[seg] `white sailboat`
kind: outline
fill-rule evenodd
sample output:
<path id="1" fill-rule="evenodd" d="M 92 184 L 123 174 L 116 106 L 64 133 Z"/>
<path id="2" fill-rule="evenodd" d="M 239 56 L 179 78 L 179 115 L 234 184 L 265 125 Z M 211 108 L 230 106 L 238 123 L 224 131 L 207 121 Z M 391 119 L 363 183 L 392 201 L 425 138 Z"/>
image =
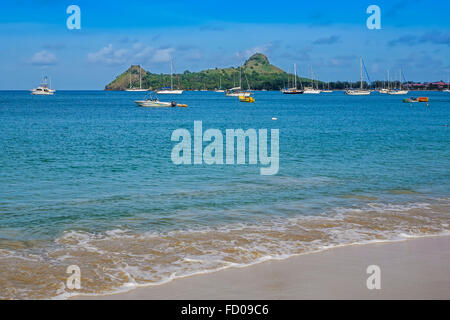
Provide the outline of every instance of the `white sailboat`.
<path id="1" fill-rule="evenodd" d="M 334 90 L 330 90 L 330 86 L 328 81 L 328 89 L 326 90 L 322 90 L 322 93 L 332 93 L 333 91 Z"/>
<path id="2" fill-rule="evenodd" d="M 221 77 L 220 76 L 219 83 L 219 89 L 215 90 L 216 93 L 223 93 L 226 91 L 222 89 Z"/>
<path id="3" fill-rule="evenodd" d="M 360 57 L 360 75 L 361 79 L 360 84 L 360 89 L 355 89 L 357 90 L 350 89 L 346 90 L 346 94 L 349 95 L 370 95 L 371 93 L 372 92 L 368 90 L 364 90 L 363 79 L 363 66 L 362 57 Z"/>
<path id="4" fill-rule="evenodd" d="M 283 89 L 281 92 L 285 94 L 303 94 L 304 92 L 304 90 L 299 90 L 297 87 L 297 77 L 296 68 L 296 64 L 294 64 L 294 86 L 291 88 Z"/>
<path id="5" fill-rule="evenodd" d="M 142 86 L 142 81 L 141 68 L 142 67 L 138 66 L 139 70 L 139 79 L 140 83 L 139 84 L 139 88 L 133 88 L 132 86 L 131 73 L 131 69 L 130 67 L 129 78 L 130 82 L 129 87 L 128 89 L 125 89 L 125 91 L 130 92 L 141 92 L 148 91 L 148 89 L 143 89 Z"/>
<path id="6" fill-rule="evenodd" d="M 226 90 L 226 96 L 229 97 L 236 97 L 243 96 L 248 97 L 252 94 L 250 92 L 246 92 L 242 91 L 241 87 L 236 87 L 234 88 L 233 88 Z"/>
<path id="7" fill-rule="evenodd" d="M 183 93 L 183 90 L 177 89 L 178 90 L 173 89 L 173 60 L 171 60 L 171 86 L 168 88 L 163 88 L 155 93 L 160 94 L 176 94 L 178 95 Z"/>
<path id="8" fill-rule="evenodd" d="M 390 95 L 404 95 L 408 94 L 409 91 L 407 90 L 402 90 L 402 70 L 400 67 L 399 78 L 399 88 L 397 89 L 389 90 L 388 93 Z"/>
<path id="9" fill-rule="evenodd" d="M 321 92 L 321 90 L 314 88 L 314 76 L 312 70 L 312 66 L 310 69 L 311 78 L 312 82 L 312 86 L 310 87 L 305 87 L 304 90 L 304 94 L 320 94 Z"/>
<path id="10" fill-rule="evenodd" d="M 381 94 L 387 94 L 389 92 L 390 84 L 389 85 L 390 81 L 390 72 L 388 68 L 387 73 L 387 88 L 385 82 L 383 82 L 383 88 L 379 89 L 378 93 L 379 92 Z"/>
<path id="11" fill-rule="evenodd" d="M 225 93 L 227 97 L 249 97 L 251 94 L 251 92 L 242 90 L 242 67 L 239 68 L 240 71 L 239 76 L 240 76 L 239 83 L 240 84 L 239 87 L 235 87 L 227 90 L 226 91 Z"/>
<path id="12" fill-rule="evenodd" d="M 51 79 L 50 82 L 50 88 L 47 84 L 47 80 L 48 80 L 47 76 L 44 76 L 44 77 L 41 84 L 36 88 L 31 91 L 33 95 L 54 95 L 54 94 L 56 90 L 52 89 L 51 88 Z"/>

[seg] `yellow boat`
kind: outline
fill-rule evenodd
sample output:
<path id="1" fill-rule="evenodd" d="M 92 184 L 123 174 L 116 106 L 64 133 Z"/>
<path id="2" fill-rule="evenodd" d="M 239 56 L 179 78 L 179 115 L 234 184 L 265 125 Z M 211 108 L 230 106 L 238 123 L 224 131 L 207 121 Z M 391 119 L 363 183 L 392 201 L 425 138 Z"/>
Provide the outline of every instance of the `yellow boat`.
<path id="1" fill-rule="evenodd" d="M 255 101 L 255 99 L 253 97 L 249 96 L 239 96 L 240 103 L 241 102 L 254 103 Z"/>

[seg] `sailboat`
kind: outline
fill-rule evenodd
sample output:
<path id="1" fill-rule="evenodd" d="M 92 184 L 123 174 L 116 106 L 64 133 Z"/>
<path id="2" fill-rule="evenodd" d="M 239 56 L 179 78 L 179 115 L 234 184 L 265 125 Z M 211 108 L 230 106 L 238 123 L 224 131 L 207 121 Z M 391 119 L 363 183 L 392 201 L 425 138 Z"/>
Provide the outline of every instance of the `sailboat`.
<path id="1" fill-rule="evenodd" d="M 328 81 L 328 89 L 326 90 L 322 90 L 323 93 L 332 93 L 333 91 L 334 90 L 330 90 L 330 85 Z"/>
<path id="2" fill-rule="evenodd" d="M 56 90 L 52 89 L 51 88 L 51 80 L 50 83 L 50 88 L 47 84 L 47 80 L 48 80 L 47 76 L 44 76 L 41 84 L 36 88 L 32 90 L 32 94 L 35 95 L 52 95 L 54 94 Z"/>
<path id="3" fill-rule="evenodd" d="M 314 76 L 312 70 L 312 66 L 310 69 L 311 78 L 312 82 L 312 86 L 310 87 L 305 87 L 304 92 L 304 94 L 320 94 L 321 92 L 318 88 L 314 88 Z"/>
<path id="4" fill-rule="evenodd" d="M 296 68 L 296 64 L 294 64 L 294 86 L 291 88 L 284 89 L 283 88 L 282 93 L 287 94 L 303 94 L 304 92 L 304 90 L 299 90 L 297 87 L 297 77 Z"/>
<path id="5" fill-rule="evenodd" d="M 128 89 L 125 89 L 125 91 L 130 92 L 141 92 L 148 91 L 147 89 L 143 89 L 142 86 L 142 81 L 141 68 L 142 67 L 138 66 L 139 70 L 139 88 L 134 88 L 132 87 L 131 70 L 133 68 L 130 68 L 129 77 L 129 81 L 130 81 Z"/>
<path id="6" fill-rule="evenodd" d="M 242 67 L 240 67 L 239 70 L 240 70 L 239 77 L 239 87 L 236 87 L 226 90 L 226 93 L 225 91 L 227 97 L 241 97 L 241 96 L 245 97 L 249 97 L 251 94 L 251 92 L 242 90 Z M 247 83 L 248 85 L 248 80 Z"/>
<path id="7" fill-rule="evenodd" d="M 399 78 L 399 88 L 397 89 L 389 90 L 388 94 L 391 95 L 404 95 L 408 94 L 409 91 L 407 90 L 402 90 L 402 70 L 400 67 Z"/>
<path id="8" fill-rule="evenodd" d="M 391 71 L 387 70 L 387 89 L 384 81 L 383 84 L 383 89 L 382 87 L 379 91 L 380 94 L 386 94 L 388 93 L 390 89 L 389 90 L 390 84 L 389 85 L 390 81 L 390 72 Z"/>
<path id="9" fill-rule="evenodd" d="M 226 91 L 222 89 L 221 76 L 219 79 L 219 89 L 215 90 L 215 92 L 219 93 L 223 93 Z"/>
<path id="10" fill-rule="evenodd" d="M 161 90 L 157 91 L 157 94 L 182 94 L 183 92 L 184 91 L 179 89 L 175 90 L 173 88 L 173 59 L 171 62 L 171 86 L 168 88 L 162 88 Z"/>
<path id="11" fill-rule="evenodd" d="M 364 90 L 363 85 L 363 66 L 362 57 L 360 57 L 360 74 L 361 78 L 360 85 L 360 89 L 352 90 L 354 89 L 348 89 L 346 92 L 347 95 L 370 95 L 371 93 L 372 92 L 368 90 Z"/>

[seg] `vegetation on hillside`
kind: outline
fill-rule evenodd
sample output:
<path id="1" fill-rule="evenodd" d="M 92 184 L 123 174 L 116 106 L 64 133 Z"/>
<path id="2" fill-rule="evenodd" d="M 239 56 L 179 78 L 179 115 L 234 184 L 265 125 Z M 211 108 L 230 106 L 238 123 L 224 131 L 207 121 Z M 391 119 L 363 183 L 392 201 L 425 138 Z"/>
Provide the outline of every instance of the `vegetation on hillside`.
<path id="1" fill-rule="evenodd" d="M 236 68 L 232 67 L 211 69 L 198 72 L 194 72 L 186 71 L 181 74 L 173 74 L 173 80 L 174 88 L 178 88 L 186 90 L 212 90 L 221 88 L 228 89 L 239 86 L 239 82 L 240 74 L 242 74 L 242 87 L 246 89 L 250 88 L 256 90 L 279 90 L 283 88 L 293 86 L 294 79 L 294 75 L 286 72 L 275 66 L 270 63 L 267 57 L 262 54 L 255 54 L 247 60 L 243 66 Z M 120 75 L 112 82 L 105 87 L 105 90 L 124 90 L 130 87 L 130 74 L 131 76 L 131 86 L 135 88 L 139 88 L 139 68 L 142 76 L 142 88 L 154 90 L 170 87 L 170 74 L 157 74 L 149 72 L 137 66 L 131 66 L 129 69 Z M 355 82 L 339 81 L 327 83 L 319 81 L 315 81 L 314 86 L 323 89 L 340 90 L 344 90 L 350 88 L 360 88 L 360 82 Z M 364 82 L 364 88 L 368 88 L 375 89 L 389 86 L 386 82 L 379 81 L 375 81 L 371 83 Z M 298 88 L 307 87 L 311 87 L 312 83 L 310 79 L 297 77 Z M 400 81 L 394 81 L 389 83 L 390 88 L 396 88 L 400 87 Z M 403 83 L 404 86 L 412 83 Z"/>
<path id="2" fill-rule="evenodd" d="M 255 54 L 247 60 L 243 66 L 236 68 L 232 67 L 228 68 L 220 68 L 206 70 L 199 72 L 194 72 L 186 71 L 181 74 L 174 74 L 173 77 L 174 88 L 178 88 L 186 90 L 201 90 L 203 89 L 212 90 L 220 88 L 220 83 L 223 90 L 239 86 L 240 73 L 242 75 L 242 86 L 245 90 L 250 86 L 251 89 L 259 90 L 263 89 L 270 90 L 280 90 L 288 85 L 288 81 L 292 85 L 294 78 L 294 74 L 289 74 L 271 64 L 266 56 L 259 54 Z M 123 90 L 130 87 L 130 71 L 131 76 L 132 87 L 139 87 L 139 66 L 133 66 L 120 75 L 112 82 L 106 86 L 105 90 Z M 141 68 L 142 80 L 142 87 L 154 90 L 170 86 L 170 74 L 155 74 L 147 71 Z M 308 79 L 297 77 L 298 87 L 302 84 L 308 86 L 312 82 Z"/>

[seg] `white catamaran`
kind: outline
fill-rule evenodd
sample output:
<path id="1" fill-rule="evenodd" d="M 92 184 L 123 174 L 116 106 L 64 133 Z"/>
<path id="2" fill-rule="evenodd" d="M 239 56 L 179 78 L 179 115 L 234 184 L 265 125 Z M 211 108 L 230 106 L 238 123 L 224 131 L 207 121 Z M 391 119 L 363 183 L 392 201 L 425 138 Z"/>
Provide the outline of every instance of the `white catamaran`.
<path id="1" fill-rule="evenodd" d="M 50 82 L 50 88 L 47 84 L 48 79 L 47 76 L 44 76 L 41 84 L 36 88 L 31 91 L 33 95 L 52 95 L 54 94 L 56 90 L 52 89 L 51 88 L 51 79 Z"/>
<path id="2" fill-rule="evenodd" d="M 171 86 L 167 88 L 163 88 L 155 93 L 159 94 L 178 94 L 178 95 L 183 93 L 183 90 L 177 89 L 178 90 L 173 89 L 173 60 L 171 60 L 171 77 L 170 75 L 171 82 Z"/>
<path id="3" fill-rule="evenodd" d="M 141 68 L 142 67 L 138 66 L 139 70 L 139 88 L 133 88 L 132 85 L 132 78 L 131 71 L 132 71 L 130 67 L 129 78 L 129 82 L 130 80 L 129 87 L 129 88 L 124 91 L 133 92 L 141 92 L 148 91 L 148 89 L 142 89 L 142 79 Z"/>
<path id="4" fill-rule="evenodd" d="M 360 57 L 360 78 L 361 76 L 360 85 L 360 89 L 355 89 L 357 90 L 350 89 L 346 90 L 346 94 L 349 95 L 370 95 L 371 93 L 372 92 L 368 90 L 364 90 L 363 77 L 363 66 L 362 57 Z"/>

